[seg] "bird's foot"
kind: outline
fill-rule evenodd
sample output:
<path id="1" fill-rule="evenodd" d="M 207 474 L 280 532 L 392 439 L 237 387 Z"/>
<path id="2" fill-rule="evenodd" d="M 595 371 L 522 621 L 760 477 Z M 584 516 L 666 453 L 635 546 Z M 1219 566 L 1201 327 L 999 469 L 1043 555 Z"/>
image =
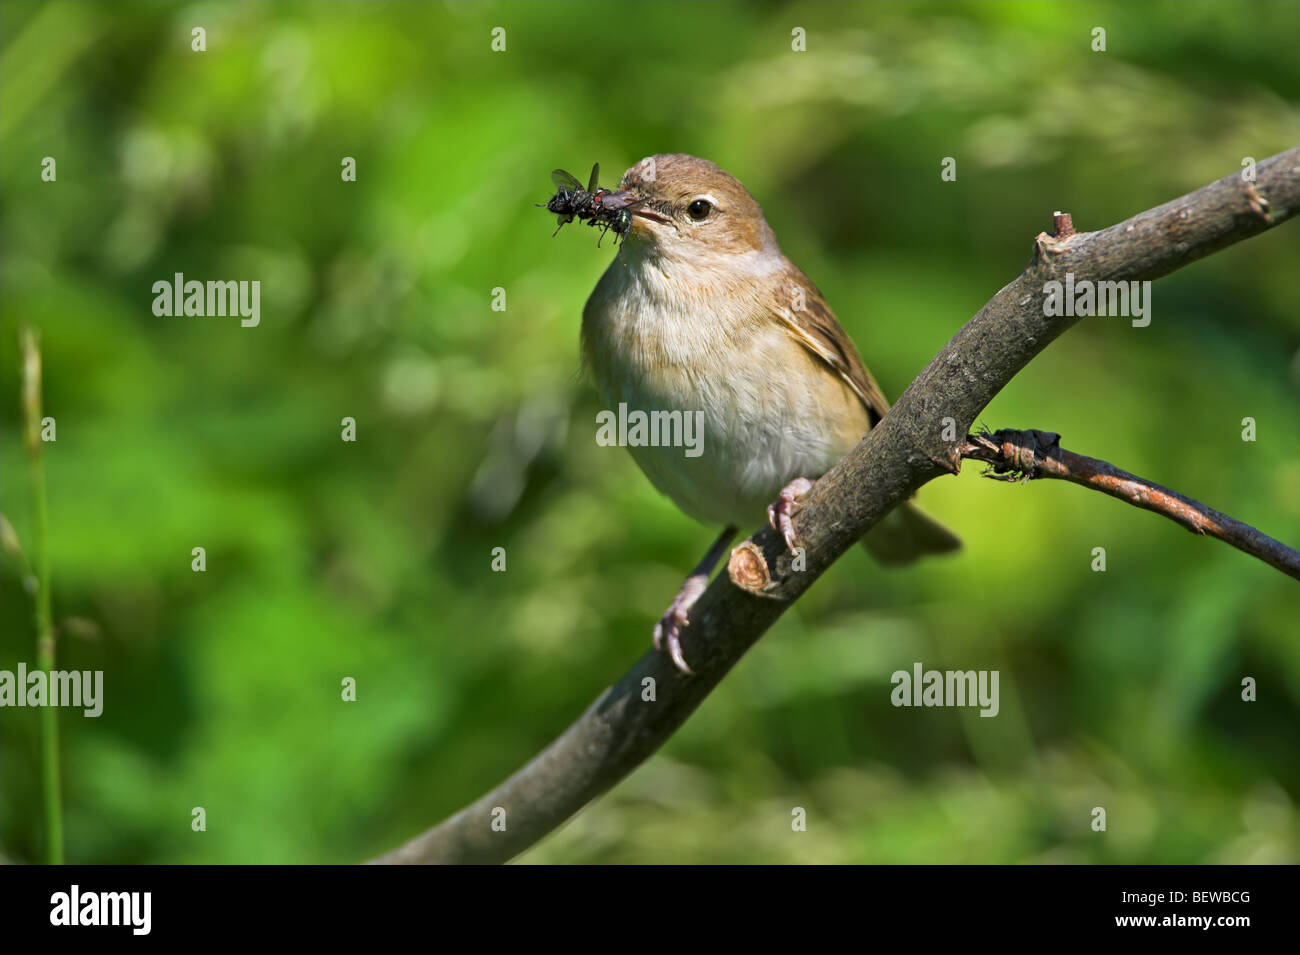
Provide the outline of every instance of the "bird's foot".
<path id="1" fill-rule="evenodd" d="M 679 592 L 654 628 L 653 641 L 656 649 L 661 649 L 665 643 L 674 663 L 681 672 L 689 674 L 693 672 L 685 661 L 681 644 L 681 633 L 689 624 L 688 611 L 705 590 L 708 582 L 707 574 L 694 574 L 687 578 Z"/>
<path id="2" fill-rule="evenodd" d="M 789 550 L 795 551 L 797 544 L 792 517 L 800 505 L 800 498 L 813 488 L 815 482 L 806 478 L 801 477 L 793 480 L 780 491 L 777 501 L 767 507 L 770 526 L 781 533 Z"/>

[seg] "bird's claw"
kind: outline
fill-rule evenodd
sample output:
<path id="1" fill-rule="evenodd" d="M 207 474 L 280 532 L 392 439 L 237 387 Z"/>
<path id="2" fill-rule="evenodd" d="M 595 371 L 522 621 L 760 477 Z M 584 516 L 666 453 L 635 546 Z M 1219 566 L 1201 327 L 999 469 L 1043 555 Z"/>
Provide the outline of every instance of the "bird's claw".
<path id="1" fill-rule="evenodd" d="M 681 642 L 681 633 L 689 624 L 687 608 L 680 605 L 680 597 L 675 599 L 656 625 L 653 632 L 653 642 L 656 649 L 662 649 L 665 642 L 672 660 L 679 670 L 688 674 L 693 673 L 684 658 Z"/>
<path id="2" fill-rule="evenodd" d="M 767 507 L 770 526 L 782 534 L 788 550 L 793 551 L 798 547 L 792 517 L 800 503 L 800 498 L 813 488 L 815 482 L 801 477 L 793 480 L 780 491 L 777 501 Z"/>
<path id="3" fill-rule="evenodd" d="M 665 645 L 676 667 L 685 674 L 694 673 L 685 661 L 681 640 L 682 632 L 690 624 L 688 612 L 706 588 L 708 580 L 707 573 L 698 573 L 687 578 L 679 592 L 654 628 L 653 635 L 653 642 L 656 649 L 662 649 Z"/>

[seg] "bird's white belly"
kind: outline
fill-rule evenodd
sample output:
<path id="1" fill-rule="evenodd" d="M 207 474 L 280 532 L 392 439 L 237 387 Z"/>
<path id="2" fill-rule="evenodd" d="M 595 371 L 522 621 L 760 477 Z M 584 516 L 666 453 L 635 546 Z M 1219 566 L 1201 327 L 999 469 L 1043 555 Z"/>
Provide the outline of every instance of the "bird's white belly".
<path id="1" fill-rule="evenodd" d="M 698 457 L 679 446 L 629 446 L 629 451 L 653 484 L 688 514 L 706 523 L 756 525 L 764 519 L 766 507 L 793 478 L 821 476 L 852 446 L 838 436 L 831 416 L 843 414 L 843 407 L 826 407 L 824 388 L 819 396 L 808 388 L 809 381 L 825 383 L 827 373 L 802 347 L 794 346 L 787 332 L 775 324 L 744 339 L 706 336 L 695 322 L 685 362 L 664 362 L 665 322 L 659 321 L 649 347 L 608 349 L 596 373 L 599 386 L 612 411 L 623 401 L 630 411 L 697 413 L 702 429 Z"/>

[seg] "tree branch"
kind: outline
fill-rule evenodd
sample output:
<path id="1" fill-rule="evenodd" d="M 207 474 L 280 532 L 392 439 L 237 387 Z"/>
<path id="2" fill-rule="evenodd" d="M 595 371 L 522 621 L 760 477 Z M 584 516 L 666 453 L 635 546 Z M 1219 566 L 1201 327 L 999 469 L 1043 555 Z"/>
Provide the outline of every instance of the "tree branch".
<path id="1" fill-rule="evenodd" d="M 894 507 L 937 476 L 958 471 L 965 439 L 976 417 L 1009 381 L 1079 318 L 1046 316 L 1044 284 L 1073 272 L 1075 280 L 1152 281 L 1217 250 L 1271 228 L 1300 211 L 1300 147 L 1258 163 L 1255 183 L 1244 182 L 1239 172 L 1098 233 L 1039 234 L 1027 269 L 995 295 L 924 368 L 881 422 L 807 494 L 796 520 L 806 568 L 794 572 L 779 535 L 765 528 L 734 550 L 728 573 L 736 586 L 719 575 L 691 611 L 687 655 L 695 675 L 679 673 L 665 654 L 651 650 L 538 756 L 478 801 L 375 861 L 385 863 L 504 862 L 538 841 L 644 761 L 681 725 L 744 653 L 831 564 Z M 505 830 L 493 831 L 493 809 L 505 809 Z"/>
<path id="2" fill-rule="evenodd" d="M 1233 518 L 1181 494 L 1115 467 L 1104 461 L 1071 452 L 1060 447 L 1060 435 L 1035 429 L 1026 431 L 1003 429 L 993 433 L 982 432 L 968 437 L 961 451 L 962 458 L 983 461 L 992 466 L 987 476 L 1002 480 L 1059 479 L 1093 489 L 1166 517 L 1194 533 L 1219 539 L 1300 581 L 1300 552 Z"/>

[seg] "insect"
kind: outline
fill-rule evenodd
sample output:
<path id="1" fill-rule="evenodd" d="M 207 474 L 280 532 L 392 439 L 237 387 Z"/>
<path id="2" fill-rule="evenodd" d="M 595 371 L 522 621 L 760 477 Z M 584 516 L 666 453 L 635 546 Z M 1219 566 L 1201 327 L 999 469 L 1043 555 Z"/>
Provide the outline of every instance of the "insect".
<path id="1" fill-rule="evenodd" d="M 645 200 L 630 198 L 628 193 L 599 188 L 599 162 L 593 166 L 587 187 L 566 170 L 555 169 L 550 176 L 558 191 L 545 205 L 546 209 L 556 215 L 558 224 L 554 234 L 565 224 L 572 222 L 575 218 L 602 229 L 601 238 L 612 229 L 619 238 L 626 235 L 632 225 L 632 215 L 630 210 Z"/>

